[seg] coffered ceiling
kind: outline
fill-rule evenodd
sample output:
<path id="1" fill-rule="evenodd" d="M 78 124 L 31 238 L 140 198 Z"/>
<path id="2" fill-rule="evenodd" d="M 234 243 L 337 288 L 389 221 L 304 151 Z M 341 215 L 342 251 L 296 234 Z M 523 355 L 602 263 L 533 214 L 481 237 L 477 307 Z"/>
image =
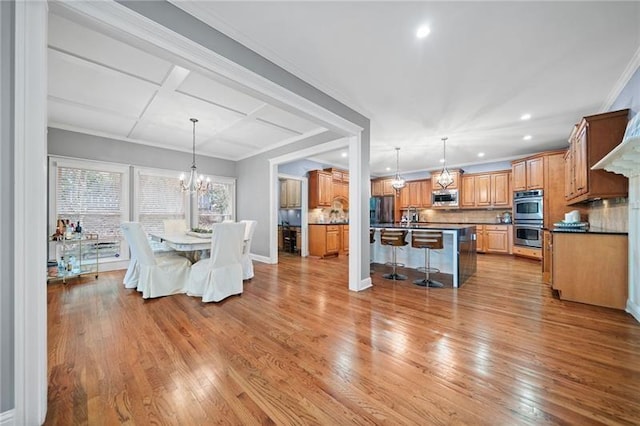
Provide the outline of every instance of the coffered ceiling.
<path id="1" fill-rule="evenodd" d="M 49 77 L 48 114 L 49 126 L 189 152 L 192 148 L 192 124 L 189 120 L 192 116 L 200 121 L 196 125 L 196 150 L 198 154 L 237 160 L 322 130 L 320 126 L 232 88 L 210 77 L 189 69 L 59 16 L 52 14 L 49 19 Z"/>
<path id="2" fill-rule="evenodd" d="M 439 169 L 442 156 L 442 137 L 447 136 L 447 162 L 451 167 L 499 161 L 548 149 L 563 148 L 573 125 L 581 116 L 597 113 L 609 107 L 625 80 L 640 62 L 640 2 L 364 2 L 245 2 L 204 2 L 172 1 L 172 3 L 322 90 L 371 119 L 371 171 L 378 176 L 395 169 L 395 146 L 401 147 L 400 165 L 403 172 Z M 236 160 L 323 130 L 319 125 L 278 108 L 185 65 L 53 14 L 50 18 L 49 59 L 49 125 L 190 152 L 192 116 L 198 118 L 197 153 Z M 317 159 L 346 168 L 348 161 L 337 152 Z M 425 39 L 416 39 L 416 29 L 426 23 L 432 31 Z M 532 114 L 530 120 L 520 120 L 524 113 Z"/>

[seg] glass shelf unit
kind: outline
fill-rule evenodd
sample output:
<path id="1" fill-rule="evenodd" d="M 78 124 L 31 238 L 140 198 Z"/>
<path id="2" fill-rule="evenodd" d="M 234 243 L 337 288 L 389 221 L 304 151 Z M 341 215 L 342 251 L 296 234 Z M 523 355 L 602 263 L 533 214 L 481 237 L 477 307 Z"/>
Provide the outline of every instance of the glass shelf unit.
<path id="1" fill-rule="evenodd" d="M 88 233 L 82 233 L 80 234 L 73 234 L 68 238 L 56 240 L 49 238 L 49 243 L 55 243 L 55 254 L 57 263 L 57 267 L 50 267 L 48 271 L 47 281 L 60 280 L 66 283 L 67 279 L 87 275 L 94 275 L 97 280 L 99 272 L 99 250 L 100 246 L 98 234 Z"/>

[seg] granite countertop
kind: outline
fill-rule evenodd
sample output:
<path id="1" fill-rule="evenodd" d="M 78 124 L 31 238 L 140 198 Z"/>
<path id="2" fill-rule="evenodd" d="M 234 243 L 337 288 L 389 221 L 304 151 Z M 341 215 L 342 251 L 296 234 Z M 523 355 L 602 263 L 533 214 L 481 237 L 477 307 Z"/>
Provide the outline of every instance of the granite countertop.
<path id="1" fill-rule="evenodd" d="M 551 231 L 552 233 L 573 234 L 599 234 L 620 235 L 628 235 L 628 232 L 624 231 L 614 231 L 605 229 L 603 228 L 591 227 L 587 229 L 557 228 L 552 228 Z"/>
<path id="2" fill-rule="evenodd" d="M 470 224 L 434 223 L 412 223 L 408 224 L 398 223 L 382 223 L 378 224 L 371 224 L 369 228 L 386 228 L 411 229 L 426 229 L 449 230 L 457 230 L 469 228 L 475 226 L 475 224 Z"/>

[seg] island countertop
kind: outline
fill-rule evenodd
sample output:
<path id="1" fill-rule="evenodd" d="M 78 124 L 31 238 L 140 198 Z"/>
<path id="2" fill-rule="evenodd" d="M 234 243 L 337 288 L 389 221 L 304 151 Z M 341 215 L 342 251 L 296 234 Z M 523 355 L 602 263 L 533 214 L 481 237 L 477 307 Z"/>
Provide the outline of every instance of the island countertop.
<path id="1" fill-rule="evenodd" d="M 409 223 L 405 224 L 401 223 L 380 223 L 378 224 L 370 224 L 370 228 L 374 228 L 378 229 L 382 228 L 389 229 L 424 229 L 445 230 L 454 231 L 466 229 L 471 228 L 477 226 L 474 224 L 464 224 L 442 223 Z"/>

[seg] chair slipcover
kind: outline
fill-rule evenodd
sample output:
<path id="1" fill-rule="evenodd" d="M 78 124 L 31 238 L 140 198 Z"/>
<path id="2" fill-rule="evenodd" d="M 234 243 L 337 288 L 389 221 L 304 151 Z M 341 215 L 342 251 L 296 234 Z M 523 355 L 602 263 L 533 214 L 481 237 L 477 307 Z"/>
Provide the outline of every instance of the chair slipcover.
<path id="1" fill-rule="evenodd" d="M 242 260 L 243 276 L 243 280 L 247 280 L 253 278 L 254 274 L 253 264 L 250 255 L 250 251 L 252 238 L 258 221 L 250 220 L 244 220 L 240 222 L 245 224 L 244 243 L 243 247 Z"/>
<path id="2" fill-rule="evenodd" d="M 122 222 L 121 228 L 131 250 L 132 255 L 129 268 L 124 280 L 126 288 L 132 288 L 134 281 L 138 291 L 142 292 L 143 298 L 154 298 L 179 293 L 183 293 L 188 279 L 190 263 L 185 257 L 174 255 L 167 255 L 159 257 L 154 256 L 146 236 L 139 222 Z"/>
<path id="3" fill-rule="evenodd" d="M 242 266 L 241 261 L 245 228 L 244 223 L 220 223 L 213 225 L 211 241 L 211 257 L 197 262 L 191 268 L 187 290 L 187 294 L 191 296 L 201 296 L 203 302 L 220 301 L 229 296 L 242 293 L 243 289 L 242 276 Z"/>

